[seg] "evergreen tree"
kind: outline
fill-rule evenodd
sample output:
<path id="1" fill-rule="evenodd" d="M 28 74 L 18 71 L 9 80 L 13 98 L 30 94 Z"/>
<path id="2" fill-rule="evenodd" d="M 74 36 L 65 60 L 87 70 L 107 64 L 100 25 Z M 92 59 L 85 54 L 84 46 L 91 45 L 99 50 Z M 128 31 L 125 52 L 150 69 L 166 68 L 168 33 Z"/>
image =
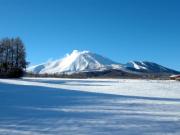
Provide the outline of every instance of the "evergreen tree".
<path id="1" fill-rule="evenodd" d="M 27 64 L 26 60 L 26 56 L 25 47 L 21 39 L 19 38 L 5 38 L 1 40 L 0 41 L 0 77 L 18 77 L 22 76 Z"/>

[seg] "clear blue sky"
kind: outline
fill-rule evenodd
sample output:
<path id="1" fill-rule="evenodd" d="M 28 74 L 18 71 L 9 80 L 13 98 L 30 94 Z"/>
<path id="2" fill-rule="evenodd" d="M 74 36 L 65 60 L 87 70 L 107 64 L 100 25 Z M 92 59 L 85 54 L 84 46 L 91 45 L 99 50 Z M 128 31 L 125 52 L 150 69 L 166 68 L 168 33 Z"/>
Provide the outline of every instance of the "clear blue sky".
<path id="1" fill-rule="evenodd" d="M 73 49 L 84 50 L 89 50 L 101 54 L 114 60 L 123 63 L 132 60 L 142 60 L 153 61 L 168 67 L 180 70 L 180 0 L 0 0 L 0 38 L 7 37 L 13 37 L 18 36 L 22 38 L 26 46 L 28 60 L 32 64 L 36 64 L 44 62 L 51 58 L 55 59 L 62 57 L 67 53 L 70 53 Z"/>

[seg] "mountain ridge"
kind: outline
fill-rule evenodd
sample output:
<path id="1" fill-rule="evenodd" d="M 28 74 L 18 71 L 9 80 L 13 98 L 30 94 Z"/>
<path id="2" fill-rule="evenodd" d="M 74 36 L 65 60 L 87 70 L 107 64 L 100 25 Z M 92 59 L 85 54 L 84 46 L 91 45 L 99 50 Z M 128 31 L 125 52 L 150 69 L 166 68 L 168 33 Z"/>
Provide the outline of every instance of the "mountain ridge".
<path id="1" fill-rule="evenodd" d="M 180 72 L 169 68 L 165 67 L 153 62 L 143 61 L 131 61 L 125 64 L 121 64 L 103 56 L 89 51 L 83 51 L 74 50 L 71 54 L 67 54 L 64 58 L 53 61 L 49 61 L 45 63 L 29 67 L 27 70 L 28 73 L 39 74 L 68 74 L 68 75 L 81 73 L 82 74 L 87 74 L 87 72 L 95 74 L 96 73 L 101 74 L 101 72 L 109 71 L 113 71 L 113 74 L 117 73 L 118 74 L 120 73 L 136 75 L 153 74 L 168 74 L 168 75 L 180 73 Z"/>

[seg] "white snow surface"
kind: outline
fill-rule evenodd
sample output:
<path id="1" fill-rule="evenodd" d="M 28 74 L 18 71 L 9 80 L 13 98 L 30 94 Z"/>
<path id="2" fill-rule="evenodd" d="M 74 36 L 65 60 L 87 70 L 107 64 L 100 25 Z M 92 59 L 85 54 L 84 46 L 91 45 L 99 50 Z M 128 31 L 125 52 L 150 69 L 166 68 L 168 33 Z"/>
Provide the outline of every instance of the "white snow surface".
<path id="1" fill-rule="evenodd" d="M 130 63 L 132 65 L 133 68 L 137 69 L 137 70 L 144 69 L 144 70 L 148 70 L 145 63 L 141 61 L 140 62 L 142 65 L 139 65 L 136 62 L 132 61 Z M 143 66 L 142 66 L 143 65 Z"/>
<path id="2" fill-rule="evenodd" d="M 131 61 L 129 62 L 124 66 L 133 68 L 137 70 L 143 70 L 150 71 L 157 70 L 157 69 L 166 72 L 164 71 L 168 71 L 172 70 L 158 64 L 152 62 L 142 61 Z"/>
<path id="3" fill-rule="evenodd" d="M 180 98 L 180 84 L 178 81 L 170 80 L 151 80 L 121 79 L 70 79 L 50 78 L 29 78 L 28 77 L 18 80 L 8 79 L 2 80 L 1 78 L 0 82 L 14 84 L 22 85 L 39 86 L 54 88 L 83 91 L 99 93 L 110 94 L 129 96 L 153 97 L 162 98 Z"/>
<path id="4" fill-rule="evenodd" d="M 55 135 L 59 134 L 64 135 L 122 135 L 180 135 L 180 82 L 169 80 L 144 80 L 122 79 L 69 79 L 47 78 L 23 78 L 18 80 L 12 79 L 0 79 L 0 135 Z"/>
<path id="5" fill-rule="evenodd" d="M 89 52 L 90 51 L 82 51 L 74 50 L 71 54 L 67 54 L 64 58 L 57 60 L 53 61 L 49 61 L 46 63 L 30 67 L 26 70 L 29 72 L 37 73 L 42 74 L 49 73 L 47 74 L 62 73 L 71 73 L 85 71 L 94 71 L 98 70 L 99 71 L 107 69 L 121 68 L 121 65 L 116 63 L 109 59 L 97 54 Z"/>

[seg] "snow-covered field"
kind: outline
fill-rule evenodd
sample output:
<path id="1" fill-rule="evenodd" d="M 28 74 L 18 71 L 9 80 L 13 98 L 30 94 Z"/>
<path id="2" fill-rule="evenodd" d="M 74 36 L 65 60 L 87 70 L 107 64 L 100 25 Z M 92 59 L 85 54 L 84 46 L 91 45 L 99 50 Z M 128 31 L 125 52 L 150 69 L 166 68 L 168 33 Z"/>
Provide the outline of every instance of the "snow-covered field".
<path id="1" fill-rule="evenodd" d="M 18 80 L 0 79 L 0 135 L 180 135 L 180 82 L 173 81 L 143 80 L 93 79 L 86 79 L 82 80 L 78 79 L 68 79 L 36 78 L 24 78 Z"/>

